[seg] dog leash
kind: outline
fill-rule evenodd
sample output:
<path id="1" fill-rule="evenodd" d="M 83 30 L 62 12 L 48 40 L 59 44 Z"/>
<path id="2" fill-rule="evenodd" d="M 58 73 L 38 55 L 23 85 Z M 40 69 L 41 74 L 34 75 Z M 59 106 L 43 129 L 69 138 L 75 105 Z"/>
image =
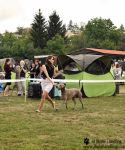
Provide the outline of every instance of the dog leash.
<path id="1" fill-rule="evenodd" d="M 80 89 L 80 84 L 81 80 L 79 80 L 79 87 Z"/>

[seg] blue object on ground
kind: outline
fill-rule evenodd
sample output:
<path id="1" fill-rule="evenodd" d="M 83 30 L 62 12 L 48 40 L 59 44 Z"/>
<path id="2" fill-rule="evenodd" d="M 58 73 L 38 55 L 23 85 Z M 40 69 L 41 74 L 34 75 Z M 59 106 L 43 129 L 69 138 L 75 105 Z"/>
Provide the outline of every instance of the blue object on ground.
<path id="1" fill-rule="evenodd" d="M 4 84 L 0 83 L 0 93 L 3 92 L 4 88 L 3 90 L 3 85 Z"/>

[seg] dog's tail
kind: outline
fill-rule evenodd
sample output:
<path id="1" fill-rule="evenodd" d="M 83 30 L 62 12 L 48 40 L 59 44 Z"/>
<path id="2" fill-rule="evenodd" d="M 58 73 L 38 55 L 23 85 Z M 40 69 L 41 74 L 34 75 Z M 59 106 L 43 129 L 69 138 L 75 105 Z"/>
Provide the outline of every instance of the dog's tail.
<path id="1" fill-rule="evenodd" d="M 83 85 L 82 83 L 81 91 L 83 99 L 85 97 L 87 97 L 84 91 Z"/>

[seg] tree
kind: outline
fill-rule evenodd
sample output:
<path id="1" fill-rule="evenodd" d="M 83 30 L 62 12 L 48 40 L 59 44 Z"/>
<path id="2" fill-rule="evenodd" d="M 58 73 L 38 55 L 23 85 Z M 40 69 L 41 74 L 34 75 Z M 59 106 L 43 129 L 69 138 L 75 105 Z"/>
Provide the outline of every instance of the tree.
<path id="1" fill-rule="evenodd" d="M 35 48 L 41 48 L 41 49 L 45 47 L 46 46 L 47 38 L 46 22 L 43 16 L 42 15 L 40 8 L 38 14 L 35 15 L 35 18 L 32 24 L 31 35 L 31 39 L 33 42 Z"/>
<path id="2" fill-rule="evenodd" d="M 59 14 L 58 16 L 55 10 L 52 14 L 52 15 L 49 16 L 49 20 L 48 31 L 48 39 L 51 40 L 55 35 L 56 37 L 56 33 L 57 34 L 61 36 L 64 37 L 66 32 L 66 28 L 65 25 L 62 24 L 62 20 L 61 22 L 60 19 Z"/>
<path id="3" fill-rule="evenodd" d="M 85 39 L 85 35 L 83 30 L 80 34 L 73 36 L 69 38 L 69 43 L 70 51 L 77 50 L 83 48 L 85 48 L 86 47 L 85 42 L 86 44 Z"/>
<path id="4" fill-rule="evenodd" d="M 30 58 L 32 57 L 33 59 L 34 51 L 33 44 L 30 39 L 30 36 L 27 34 L 28 35 L 24 35 L 18 38 L 17 41 L 13 47 L 13 49 L 14 53 L 12 55 L 13 57 Z"/>
<path id="5" fill-rule="evenodd" d="M 73 21 L 71 20 L 70 19 L 67 30 L 71 30 L 72 32 L 73 26 Z"/>
<path id="6" fill-rule="evenodd" d="M 0 46 L 2 46 L 2 42 L 3 38 L 2 34 L 0 34 Z"/>
<path id="7" fill-rule="evenodd" d="M 66 46 L 64 38 L 57 34 L 57 35 L 47 42 L 47 47 L 45 49 L 45 53 L 48 54 L 55 54 L 59 55 L 60 54 L 64 54 L 66 50 Z"/>
<path id="8" fill-rule="evenodd" d="M 24 31 L 24 28 L 22 27 L 17 27 L 17 34 L 22 35 L 23 35 Z"/>
<path id="9" fill-rule="evenodd" d="M 110 19 L 95 18 L 88 22 L 88 23 L 85 27 L 85 31 L 87 42 L 87 47 L 101 48 L 110 49 L 110 46 L 113 50 L 114 49 L 116 48 L 120 37 L 120 33 L 119 31 L 114 25 Z M 106 41 L 108 41 L 108 44 L 106 44 Z"/>
<path id="10" fill-rule="evenodd" d="M 125 30 L 125 29 L 122 23 L 120 26 L 120 31 L 124 32 Z"/>
<path id="11" fill-rule="evenodd" d="M 12 49 L 12 48 L 16 42 L 17 40 L 13 33 L 7 32 L 7 30 L 4 34 L 3 38 L 2 39 L 2 46 L 6 48 Z"/>
<path id="12" fill-rule="evenodd" d="M 120 40 L 118 42 L 118 49 L 120 50 L 124 50 L 125 52 L 125 33 L 123 32 L 121 32 Z"/>
<path id="13" fill-rule="evenodd" d="M 67 30 L 69 30 L 73 33 L 75 34 L 80 32 L 80 29 L 77 23 L 73 23 L 72 19 L 71 21 L 70 19 Z"/>

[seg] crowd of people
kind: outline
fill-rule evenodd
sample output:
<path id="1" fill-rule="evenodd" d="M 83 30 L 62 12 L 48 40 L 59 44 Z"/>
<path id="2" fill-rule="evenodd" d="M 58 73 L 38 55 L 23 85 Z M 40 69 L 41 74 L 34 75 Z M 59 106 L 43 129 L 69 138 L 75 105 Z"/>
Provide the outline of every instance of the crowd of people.
<path id="1" fill-rule="evenodd" d="M 46 100 L 48 100 L 51 104 L 54 109 L 56 109 L 55 106 L 55 102 L 52 101 L 52 99 L 49 94 L 52 89 L 53 89 L 54 85 L 54 83 L 52 79 L 54 78 L 58 79 L 59 78 L 64 78 L 63 74 L 62 76 L 63 71 L 60 71 L 59 73 L 57 65 L 55 67 L 56 58 L 53 56 L 48 56 L 45 63 L 43 64 L 37 59 L 36 59 L 33 61 L 29 70 L 28 69 L 26 65 L 24 60 L 19 61 L 21 62 L 16 62 L 16 64 L 14 65 L 12 65 L 10 59 L 6 59 L 4 66 L 5 78 L 7 80 L 11 80 L 11 76 L 12 72 L 15 72 L 16 76 L 16 79 L 25 79 L 27 72 L 28 72 L 31 79 L 36 78 L 42 78 L 41 83 L 42 90 L 41 95 L 41 101 L 37 110 L 36 111 L 40 113 Z M 17 95 L 20 96 L 25 95 L 25 81 L 21 81 L 15 83 L 17 87 Z M 10 94 L 10 88 L 11 82 L 6 82 L 5 86 L 4 87 L 4 96 L 9 96 Z M 31 82 L 33 82 L 32 79 Z"/>
<path id="2" fill-rule="evenodd" d="M 11 75 L 12 71 L 15 72 L 16 76 L 16 79 L 25 79 L 27 73 L 28 71 L 31 79 L 36 78 L 42 78 L 41 83 L 42 90 L 41 93 L 41 101 L 38 107 L 37 112 L 41 112 L 44 104 L 47 99 L 51 104 L 54 109 L 56 109 L 55 104 L 55 102 L 53 102 L 51 96 L 49 95 L 50 91 L 52 91 L 53 88 L 55 83 L 54 83 L 52 79 L 54 78 L 57 79 L 64 79 L 63 73 L 62 71 L 58 71 L 58 67 L 55 63 L 56 62 L 56 58 L 53 56 L 48 56 L 45 63 L 43 64 L 37 59 L 36 59 L 33 61 L 29 70 L 28 69 L 26 65 L 24 60 L 19 61 L 21 62 L 16 62 L 16 64 L 14 65 L 12 65 L 10 59 L 6 59 L 4 66 L 5 75 L 5 79 L 8 80 L 8 79 L 11 80 Z M 112 66 L 112 68 L 114 79 L 119 80 L 123 79 L 122 78 L 122 66 L 118 63 L 113 63 Z M 20 96 L 25 95 L 25 81 L 19 81 L 21 82 L 16 82 L 17 90 L 17 95 Z M 9 96 L 10 94 L 10 88 L 11 82 L 6 82 L 4 89 L 4 96 Z M 116 94 L 119 94 L 119 83 L 116 83 Z M 1 79 L 3 78 L 1 77 L 0 77 Z M 33 82 L 32 79 L 31 82 Z M 54 66 L 56 65 L 56 67 Z"/>
<path id="3" fill-rule="evenodd" d="M 13 72 L 17 73 L 16 74 L 16 79 L 24 79 L 27 71 L 27 69 L 25 65 L 25 63 L 22 59 L 20 62 L 16 62 L 15 66 L 14 63 L 12 66 L 10 59 L 6 59 L 4 66 L 5 78 L 7 80 L 11 80 L 12 71 Z M 18 96 L 21 96 L 21 94 L 25 94 L 25 82 L 23 81 L 21 82 L 16 82 L 18 92 Z M 9 96 L 10 94 L 10 88 L 11 82 L 6 82 L 5 86 L 4 87 L 4 96 Z"/>

